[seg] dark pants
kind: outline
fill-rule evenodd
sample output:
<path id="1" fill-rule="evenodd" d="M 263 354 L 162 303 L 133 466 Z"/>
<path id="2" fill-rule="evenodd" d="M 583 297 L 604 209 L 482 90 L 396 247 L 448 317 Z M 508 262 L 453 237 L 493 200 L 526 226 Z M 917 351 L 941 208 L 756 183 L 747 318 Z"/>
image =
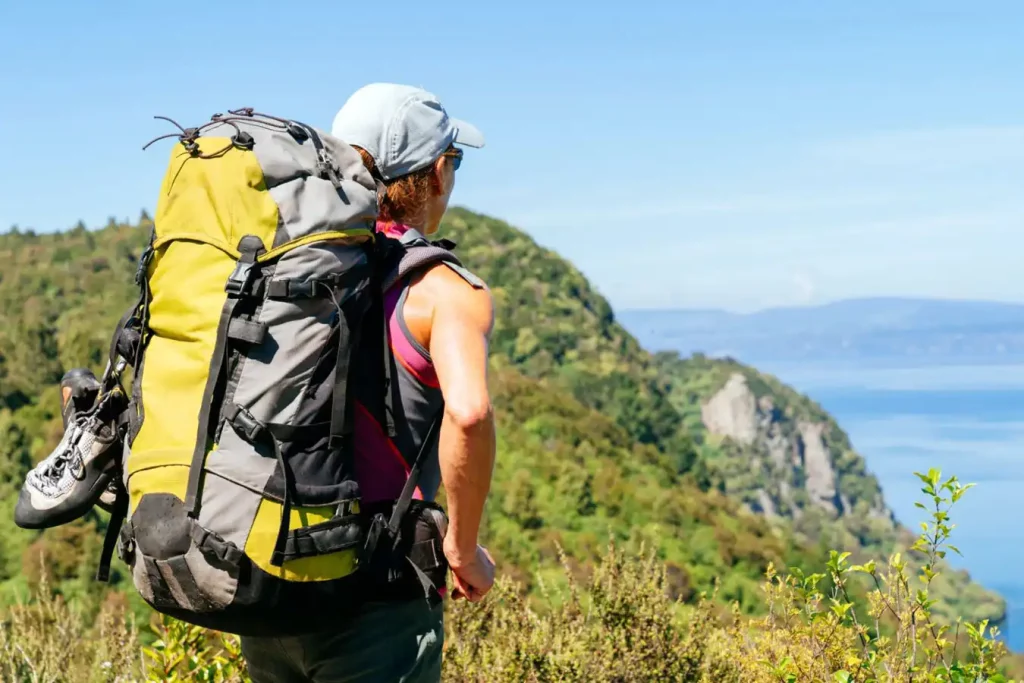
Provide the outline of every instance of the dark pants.
<path id="1" fill-rule="evenodd" d="M 369 603 L 357 617 L 345 620 L 338 629 L 327 632 L 287 638 L 242 637 L 242 649 L 253 683 L 368 683 L 372 682 L 405 683 L 437 683 L 441 676 L 441 661 L 444 632 L 442 603 L 432 607 L 423 598 L 403 602 Z"/>

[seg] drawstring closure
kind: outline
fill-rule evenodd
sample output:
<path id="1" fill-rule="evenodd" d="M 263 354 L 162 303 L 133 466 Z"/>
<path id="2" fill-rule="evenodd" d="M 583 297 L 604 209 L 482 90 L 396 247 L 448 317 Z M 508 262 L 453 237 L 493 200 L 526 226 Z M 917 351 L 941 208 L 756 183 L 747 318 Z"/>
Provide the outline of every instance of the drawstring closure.
<path id="1" fill-rule="evenodd" d="M 163 116 L 154 116 L 155 119 L 168 121 L 179 129 L 180 133 L 171 133 L 159 136 L 151 140 L 143 146 L 143 152 L 158 141 L 176 137 L 193 158 L 210 159 L 222 156 L 233 148 L 252 150 L 255 142 L 252 136 L 240 128 L 234 121 L 244 121 L 249 124 L 258 125 L 270 130 L 289 130 L 288 125 L 275 126 L 266 122 L 255 121 L 242 116 L 236 115 L 228 117 L 218 113 L 211 116 L 211 121 L 199 127 L 185 128 L 171 118 Z M 203 131 L 218 124 L 229 125 L 235 130 L 235 134 L 231 136 L 229 144 L 216 151 L 204 154 L 200 152 L 197 140 Z M 238 112 L 231 111 L 231 115 Z"/>

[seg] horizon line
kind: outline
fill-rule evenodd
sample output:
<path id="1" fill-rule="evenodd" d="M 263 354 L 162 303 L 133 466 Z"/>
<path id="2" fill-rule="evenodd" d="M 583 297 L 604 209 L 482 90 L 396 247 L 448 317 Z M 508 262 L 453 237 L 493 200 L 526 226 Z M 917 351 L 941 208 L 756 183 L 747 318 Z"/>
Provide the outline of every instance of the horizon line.
<path id="1" fill-rule="evenodd" d="M 1010 300 L 975 298 L 936 297 L 892 294 L 894 295 L 882 295 L 846 297 L 811 303 L 769 306 L 752 310 L 743 311 L 717 307 L 696 307 L 680 306 L 676 307 L 654 306 L 649 307 L 639 306 L 627 306 L 618 308 L 615 314 L 636 312 L 649 313 L 692 313 L 721 314 L 739 317 L 769 312 L 796 310 L 812 310 L 853 303 L 881 302 L 924 303 L 938 303 L 968 305 L 990 305 L 1024 308 L 1024 300 Z"/>

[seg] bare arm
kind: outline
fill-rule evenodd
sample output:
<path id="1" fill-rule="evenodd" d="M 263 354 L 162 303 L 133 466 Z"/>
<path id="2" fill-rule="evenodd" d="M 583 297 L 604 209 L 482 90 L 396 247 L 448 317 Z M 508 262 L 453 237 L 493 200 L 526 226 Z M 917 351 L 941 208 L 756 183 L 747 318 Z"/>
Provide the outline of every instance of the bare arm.
<path id="1" fill-rule="evenodd" d="M 445 412 L 440 431 L 439 460 L 448 505 L 449 529 L 445 539 L 445 553 L 455 573 L 479 561 L 477 543 L 483 509 L 490 488 L 495 456 L 495 426 L 487 384 L 488 341 L 493 322 L 493 306 L 487 290 L 474 289 L 445 267 L 438 268 L 432 282 L 435 305 L 432 318 L 429 350 L 445 401 Z"/>

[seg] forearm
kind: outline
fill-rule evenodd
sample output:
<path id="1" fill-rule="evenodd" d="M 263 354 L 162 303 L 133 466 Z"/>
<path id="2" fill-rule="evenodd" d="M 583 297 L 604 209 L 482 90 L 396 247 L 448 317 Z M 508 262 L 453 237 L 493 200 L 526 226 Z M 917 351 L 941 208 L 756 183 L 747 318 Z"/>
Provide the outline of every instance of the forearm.
<path id="1" fill-rule="evenodd" d="M 470 558 L 475 553 L 484 506 L 490 489 L 496 450 L 494 419 L 491 411 L 489 407 L 464 414 L 450 410 L 446 410 L 439 437 L 439 460 L 446 496 L 449 520 L 448 532 L 445 541 L 446 549 L 460 558 Z"/>

